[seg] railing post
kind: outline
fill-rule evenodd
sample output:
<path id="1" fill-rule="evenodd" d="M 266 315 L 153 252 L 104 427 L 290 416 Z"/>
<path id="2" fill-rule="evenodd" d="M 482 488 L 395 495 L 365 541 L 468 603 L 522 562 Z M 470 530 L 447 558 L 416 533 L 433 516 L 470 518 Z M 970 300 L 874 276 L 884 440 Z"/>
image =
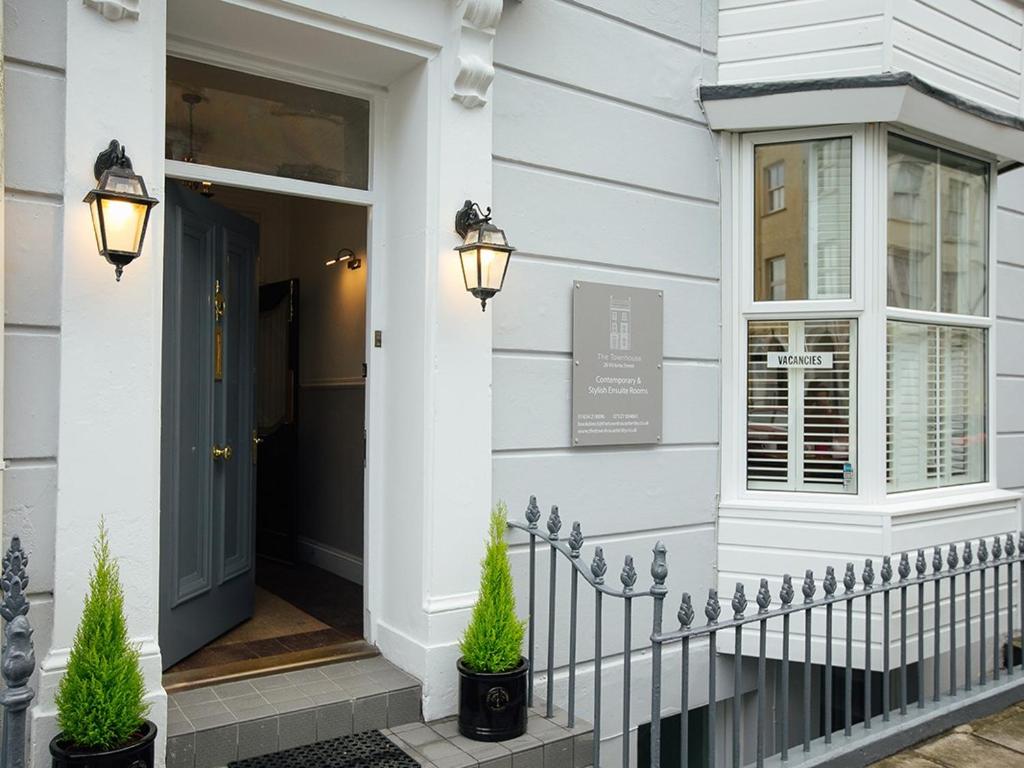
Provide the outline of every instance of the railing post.
<path id="1" fill-rule="evenodd" d="M 552 718 L 554 714 L 554 660 L 557 572 L 557 559 L 558 553 L 556 543 L 562 525 L 557 505 L 552 505 L 547 524 L 550 540 L 550 560 L 548 622 L 547 675 L 547 687 L 546 718 Z"/>
<path id="2" fill-rule="evenodd" d="M 844 577 L 844 593 L 847 597 L 845 604 L 846 633 L 845 642 L 844 708 L 844 734 L 848 739 L 852 733 L 852 650 L 853 618 L 853 595 L 856 582 L 853 563 L 848 563 Z"/>
<path id="3" fill-rule="evenodd" d="M 630 762 L 629 756 L 630 736 L 631 684 L 632 600 L 632 594 L 637 578 L 632 556 L 626 555 L 620 578 L 623 587 L 624 609 L 623 677 L 624 697 L 622 719 L 622 768 L 629 768 Z"/>
<path id="4" fill-rule="evenodd" d="M 918 650 L 917 656 L 918 666 L 917 670 L 918 684 L 918 708 L 925 708 L 924 687 L 924 616 L 926 563 L 923 549 L 918 549 L 915 567 L 917 577 L 918 595 L 917 608 L 918 614 L 917 618 Z"/>
<path id="5" fill-rule="evenodd" d="M 708 678 L 708 727 L 707 740 L 709 760 L 708 765 L 714 768 L 716 764 L 716 741 L 717 701 L 716 688 L 717 668 L 716 664 L 717 656 L 716 640 L 717 630 L 711 630 L 708 635 L 709 641 L 709 648 L 708 659 L 709 663 Z M 716 626 L 721 612 L 721 606 L 716 589 L 710 589 L 704 611 L 707 619 L 707 625 L 711 627 Z"/>
<path id="6" fill-rule="evenodd" d="M 933 573 L 936 577 L 933 582 L 934 587 L 933 594 L 935 614 L 933 618 L 934 631 L 933 644 L 934 648 L 933 669 L 933 701 L 938 702 L 941 698 L 941 661 L 940 657 L 941 647 L 941 579 L 937 578 L 942 566 L 941 547 L 935 546 L 933 552 L 932 566 Z"/>
<path id="7" fill-rule="evenodd" d="M 949 665 L 950 675 L 950 695 L 955 697 L 957 690 L 957 655 L 956 632 L 956 571 L 959 564 L 959 558 L 956 543 L 950 545 L 947 560 L 950 576 L 949 610 L 950 642 L 950 661 Z"/>
<path id="8" fill-rule="evenodd" d="M 1000 676 L 1000 660 L 999 645 L 1001 640 L 1000 629 L 1000 592 L 999 561 L 1003 554 L 1000 536 L 995 536 L 991 552 L 993 565 L 993 677 L 993 681 L 997 681 Z"/>
<path id="9" fill-rule="evenodd" d="M 741 738 L 742 712 L 741 708 L 742 682 L 742 624 L 736 624 L 734 629 L 735 635 L 735 647 L 733 664 L 734 670 L 734 691 L 732 709 L 732 768 L 741 768 Z M 731 606 L 734 612 L 734 620 L 738 621 L 743 619 L 747 605 L 747 601 L 743 584 L 738 582 L 732 599 Z"/>
<path id="10" fill-rule="evenodd" d="M 790 615 L 787 611 L 783 616 L 783 653 L 781 674 L 782 678 L 781 739 L 781 759 L 784 761 L 788 759 L 789 724 L 789 684 L 790 634 Z M 784 610 L 789 609 L 794 599 L 794 591 L 790 574 L 784 574 L 782 587 L 780 591 L 780 601 Z"/>
<path id="11" fill-rule="evenodd" d="M 577 613 L 579 572 L 573 563 L 571 578 L 569 654 L 569 679 L 567 724 L 571 729 L 575 724 L 577 632 Z M 574 521 L 569 539 L 570 556 L 574 560 L 578 560 L 584 540 L 581 531 L 580 523 Z"/>
<path id="12" fill-rule="evenodd" d="M 985 685 L 987 676 L 986 661 L 987 643 L 986 610 L 987 568 L 986 564 L 989 558 L 989 554 L 986 541 L 982 537 L 978 543 L 978 560 L 981 567 L 980 572 L 980 636 L 979 685 Z"/>
<path id="13" fill-rule="evenodd" d="M 910 573 L 909 555 L 905 552 L 901 553 L 898 571 L 900 582 L 901 601 L 900 630 L 901 646 L 900 650 L 901 674 L 900 715 L 906 715 L 908 702 L 908 683 L 907 630 L 908 592 L 907 583 Z"/>
<path id="14" fill-rule="evenodd" d="M 824 698 L 825 702 L 824 711 L 825 717 L 824 732 L 825 744 L 832 744 L 832 693 L 833 685 L 832 676 L 833 662 L 832 658 L 833 628 L 833 601 L 837 586 L 833 566 L 827 566 L 823 586 L 827 602 L 826 606 L 825 683 Z"/>
<path id="15" fill-rule="evenodd" d="M 688 726 L 689 662 L 689 636 L 683 636 L 681 643 L 681 667 L 680 710 L 681 714 L 680 731 L 680 768 L 688 768 Z M 686 632 L 690 630 L 694 617 L 691 594 L 683 592 L 681 598 L 680 606 L 677 615 L 681 631 Z"/>
<path id="16" fill-rule="evenodd" d="M 964 664 L 964 689 L 970 691 L 972 687 L 972 654 L 971 599 L 971 572 L 970 567 L 973 561 L 973 554 L 970 540 L 964 542 L 963 561 L 965 581 L 965 617 L 964 621 L 965 635 L 965 646 L 966 650 Z"/>
<path id="17" fill-rule="evenodd" d="M 883 699 L 883 722 L 888 722 L 890 718 L 891 701 L 890 658 L 891 630 L 891 590 L 890 586 L 893 573 L 890 555 L 884 555 L 881 571 L 881 577 L 884 591 L 883 596 L 883 677 L 882 681 Z"/>
<path id="18" fill-rule="evenodd" d="M 1014 594 L 1013 589 L 1014 573 L 1013 575 L 1014 541 L 1012 534 L 1007 534 L 1005 549 L 1007 564 L 1007 631 L 1006 662 L 1007 676 L 1013 676 L 1013 620 L 1014 616 L 1013 605 Z"/>
<path id="19" fill-rule="evenodd" d="M 27 684 L 35 668 L 35 662 L 31 628 L 27 616 L 30 607 L 25 593 L 29 582 L 27 571 L 28 557 L 22 548 L 18 537 L 14 537 L 3 559 L 3 569 L 0 584 L 4 594 L 0 609 L 0 614 L 7 623 L 4 634 L 4 644 L 0 666 L 6 687 L 0 694 L 0 704 L 3 708 L 3 738 L 0 759 L 3 768 L 25 768 L 27 710 L 34 696 L 34 690 Z"/>
<path id="20" fill-rule="evenodd" d="M 528 689 L 527 694 L 528 706 L 532 707 L 534 703 L 535 649 L 535 613 L 536 591 L 536 536 L 534 532 L 541 515 L 536 496 L 531 494 L 525 515 L 528 524 L 529 542 L 528 627 Z"/>
<path id="21" fill-rule="evenodd" d="M 592 768 L 600 768 L 601 728 L 601 683 L 603 659 L 602 652 L 602 600 L 603 594 L 600 588 L 604 583 L 604 578 L 607 571 L 607 565 L 603 555 L 603 547 L 596 547 L 595 552 L 591 565 L 591 572 L 594 579 L 595 589 L 595 639 L 594 643 L 595 651 L 593 736 L 593 751 Z"/>
<path id="22" fill-rule="evenodd" d="M 756 695 L 757 713 L 756 754 L 756 762 L 757 768 L 762 768 L 764 764 L 765 750 L 766 704 L 766 644 L 767 622 L 766 615 L 771 602 L 771 596 L 768 586 L 768 580 L 762 577 L 756 599 L 758 614 L 762 616 L 759 622 L 759 647 L 757 672 L 758 680 L 758 686 Z"/>
<path id="23" fill-rule="evenodd" d="M 803 683 L 803 711 L 804 715 L 803 732 L 803 751 L 807 753 L 810 749 L 811 708 L 812 694 L 811 689 L 812 677 L 811 673 L 812 651 L 812 607 L 816 586 L 814 580 L 813 571 L 808 569 L 805 573 L 805 577 L 802 586 L 802 593 L 804 597 L 804 603 L 808 605 L 805 611 L 804 652 Z"/>
<path id="24" fill-rule="evenodd" d="M 873 569 L 872 559 L 866 559 L 862 577 L 865 593 L 865 654 L 864 725 L 865 729 L 871 729 L 872 709 L 872 694 L 871 685 L 872 663 L 872 641 L 871 632 L 872 628 L 871 591 L 873 587 L 875 575 Z M 852 609 L 852 599 L 849 605 Z"/>
<path id="25" fill-rule="evenodd" d="M 650 572 L 654 582 L 651 588 L 653 600 L 652 655 L 652 679 L 650 764 L 652 768 L 660 768 L 661 736 L 661 686 L 662 664 L 662 642 L 660 638 L 662 630 L 663 608 L 666 592 L 665 581 L 667 577 L 666 546 L 659 540 L 653 548 L 653 559 Z"/>

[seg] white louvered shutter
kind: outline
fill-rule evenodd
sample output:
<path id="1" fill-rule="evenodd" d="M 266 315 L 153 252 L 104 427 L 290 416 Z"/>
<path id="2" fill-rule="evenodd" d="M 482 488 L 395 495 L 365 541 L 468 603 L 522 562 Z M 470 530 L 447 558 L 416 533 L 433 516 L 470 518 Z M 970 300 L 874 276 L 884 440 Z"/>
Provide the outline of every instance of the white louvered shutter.
<path id="1" fill-rule="evenodd" d="M 846 140 L 813 142 L 810 155 L 808 244 L 809 256 L 809 299 L 849 298 L 851 282 L 851 163 L 852 143 Z"/>
<path id="2" fill-rule="evenodd" d="M 747 446 L 748 482 L 751 488 L 771 488 L 789 484 L 789 427 L 790 419 L 788 374 L 786 370 L 767 368 L 768 352 L 789 350 L 789 324 L 784 322 L 750 322 L 748 341 L 748 442 Z"/>

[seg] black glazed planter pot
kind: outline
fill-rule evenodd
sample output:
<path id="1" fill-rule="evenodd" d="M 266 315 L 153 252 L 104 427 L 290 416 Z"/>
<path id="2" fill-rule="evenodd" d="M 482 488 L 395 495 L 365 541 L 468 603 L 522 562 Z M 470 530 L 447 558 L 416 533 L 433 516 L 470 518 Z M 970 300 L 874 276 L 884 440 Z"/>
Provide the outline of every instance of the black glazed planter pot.
<path id="1" fill-rule="evenodd" d="M 110 750 L 100 751 L 81 749 L 65 743 L 60 733 L 52 739 L 49 746 L 52 762 L 52 768 L 154 768 L 154 743 L 157 733 L 156 725 L 146 720 L 136 739 L 128 745 Z"/>
<path id="2" fill-rule="evenodd" d="M 501 673 L 484 673 L 472 671 L 459 660 L 457 666 L 460 675 L 458 725 L 460 734 L 472 740 L 494 742 L 515 738 L 525 733 L 527 720 L 527 684 L 528 662 L 523 657 L 514 669 Z"/>

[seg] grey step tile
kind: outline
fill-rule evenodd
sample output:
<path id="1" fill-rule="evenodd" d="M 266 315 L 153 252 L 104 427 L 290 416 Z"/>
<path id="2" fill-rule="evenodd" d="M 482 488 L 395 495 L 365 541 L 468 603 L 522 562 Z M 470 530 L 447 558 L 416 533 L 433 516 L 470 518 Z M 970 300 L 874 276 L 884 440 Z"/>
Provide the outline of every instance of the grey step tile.
<path id="1" fill-rule="evenodd" d="M 167 732 L 168 738 L 186 734 L 193 733 L 195 729 L 190 720 L 179 710 L 168 710 Z"/>
<path id="2" fill-rule="evenodd" d="M 217 701 L 217 697 L 211 688 L 205 687 L 172 694 L 170 698 L 180 707 L 186 704 L 196 704 L 214 701 Z"/>
<path id="3" fill-rule="evenodd" d="M 275 704 L 283 702 L 309 698 L 301 689 L 293 686 L 275 688 L 261 691 L 261 694 L 268 703 Z"/>
<path id="4" fill-rule="evenodd" d="M 248 710 L 267 706 L 268 702 L 263 696 L 254 690 L 251 693 L 242 695 L 236 698 L 229 699 L 224 701 L 224 706 L 231 712 L 237 715 L 240 715 Z"/>
<path id="5" fill-rule="evenodd" d="M 593 732 L 578 734 L 574 736 L 573 755 L 573 762 L 574 768 L 586 768 L 593 764 L 593 747 L 594 743 Z"/>
<path id="6" fill-rule="evenodd" d="M 421 696 L 419 688 L 409 688 L 403 690 L 393 691 L 388 694 L 387 717 L 387 723 L 389 727 L 393 727 L 422 720 L 420 708 Z"/>
<path id="7" fill-rule="evenodd" d="M 183 735 L 169 736 L 167 740 L 166 759 L 166 768 L 194 768 L 195 762 L 195 733 L 188 733 Z"/>
<path id="8" fill-rule="evenodd" d="M 237 681 L 235 682 L 224 683 L 211 687 L 214 694 L 222 701 L 250 696 L 256 694 L 256 688 L 248 681 Z"/>
<path id="9" fill-rule="evenodd" d="M 544 768 L 573 768 L 573 738 L 569 737 L 557 741 L 553 741 L 545 743 L 544 748 Z"/>
<path id="10" fill-rule="evenodd" d="M 229 713 L 229 710 L 225 704 L 218 700 L 208 702 L 188 704 L 183 705 L 181 711 L 188 719 L 194 723 L 198 720 L 215 715 Z"/>
<path id="11" fill-rule="evenodd" d="M 196 732 L 205 731 L 236 723 L 237 719 L 234 714 L 227 712 L 222 712 L 203 717 L 192 717 L 190 719 Z"/>
<path id="12" fill-rule="evenodd" d="M 279 750 L 279 719 L 275 716 L 238 724 L 238 760 L 268 754 Z"/>
<path id="13" fill-rule="evenodd" d="M 312 743 L 317 740 L 316 731 L 317 724 L 315 711 L 295 712 L 281 715 L 279 719 L 279 749 L 283 750 Z"/>
<path id="14" fill-rule="evenodd" d="M 320 707 L 316 709 L 317 727 L 317 740 L 323 740 L 351 734 L 353 730 L 353 706 L 351 702 L 339 702 Z"/>
<path id="15" fill-rule="evenodd" d="M 542 746 L 538 746 L 519 751 L 513 751 L 512 756 L 512 764 L 513 768 L 544 768 L 544 750 Z"/>
<path id="16" fill-rule="evenodd" d="M 317 704 L 311 699 L 304 697 L 297 699 L 290 699 L 286 701 L 271 704 L 278 714 L 283 714 L 304 711 L 313 711 Z"/>
<path id="17" fill-rule="evenodd" d="M 397 729 L 392 732 L 407 744 L 418 750 L 423 745 L 445 741 L 445 737 L 434 728 L 419 723 L 418 726 L 399 732 Z"/>
<path id="18" fill-rule="evenodd" d="M 356 699 L 354 703 L 353 728 L 355 733 L 373 729 L 387 728 L 387 707 L 388 697 L 384 694 Z"/>
<path id="19" fill-rule="evenodd" d="M 238 728 L 236 724 L 228 726 L 197 732 L 195 736 L 195 768 L 218 768 L 237 758 Z"/>

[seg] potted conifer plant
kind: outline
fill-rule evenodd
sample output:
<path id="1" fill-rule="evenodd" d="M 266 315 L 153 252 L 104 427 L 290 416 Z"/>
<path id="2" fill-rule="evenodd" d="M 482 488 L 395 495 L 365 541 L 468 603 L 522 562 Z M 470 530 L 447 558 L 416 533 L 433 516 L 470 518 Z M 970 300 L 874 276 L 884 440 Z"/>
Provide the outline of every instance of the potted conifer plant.
<path id="1" fill-rule="evenodd" d="M 154 745 L 157 729 L 146 717 L 149 707 L 144 701 L 145 686 L 139 660 L 140 649 L 129 641 L 124 613 L 124 597 L 117 564 L 110 554 L 107 532 L 102 522 L 94 549 L 95 561 L 80 623 L 75 636 L 66 672 L 60 683 L 56 698 L 60 733 L 49 743 L 53 768 L 151 768 L 154 764 Z"/>
<path id="2" fill-rule="evenodd" d="M 516 616 L 512 577 L 505 538 L 507 507 L 500 501 L 491 514 L 489 536 L 481 569 L 481 584 L 478 599 L 460 646 L 462 655 L 457 664 L 460 677 L 458 727 L 462 736 L 481 741 L 501 741 L 522 735 L 526 730 L 528 661 L 522 656 L 523 624 Z"/>

